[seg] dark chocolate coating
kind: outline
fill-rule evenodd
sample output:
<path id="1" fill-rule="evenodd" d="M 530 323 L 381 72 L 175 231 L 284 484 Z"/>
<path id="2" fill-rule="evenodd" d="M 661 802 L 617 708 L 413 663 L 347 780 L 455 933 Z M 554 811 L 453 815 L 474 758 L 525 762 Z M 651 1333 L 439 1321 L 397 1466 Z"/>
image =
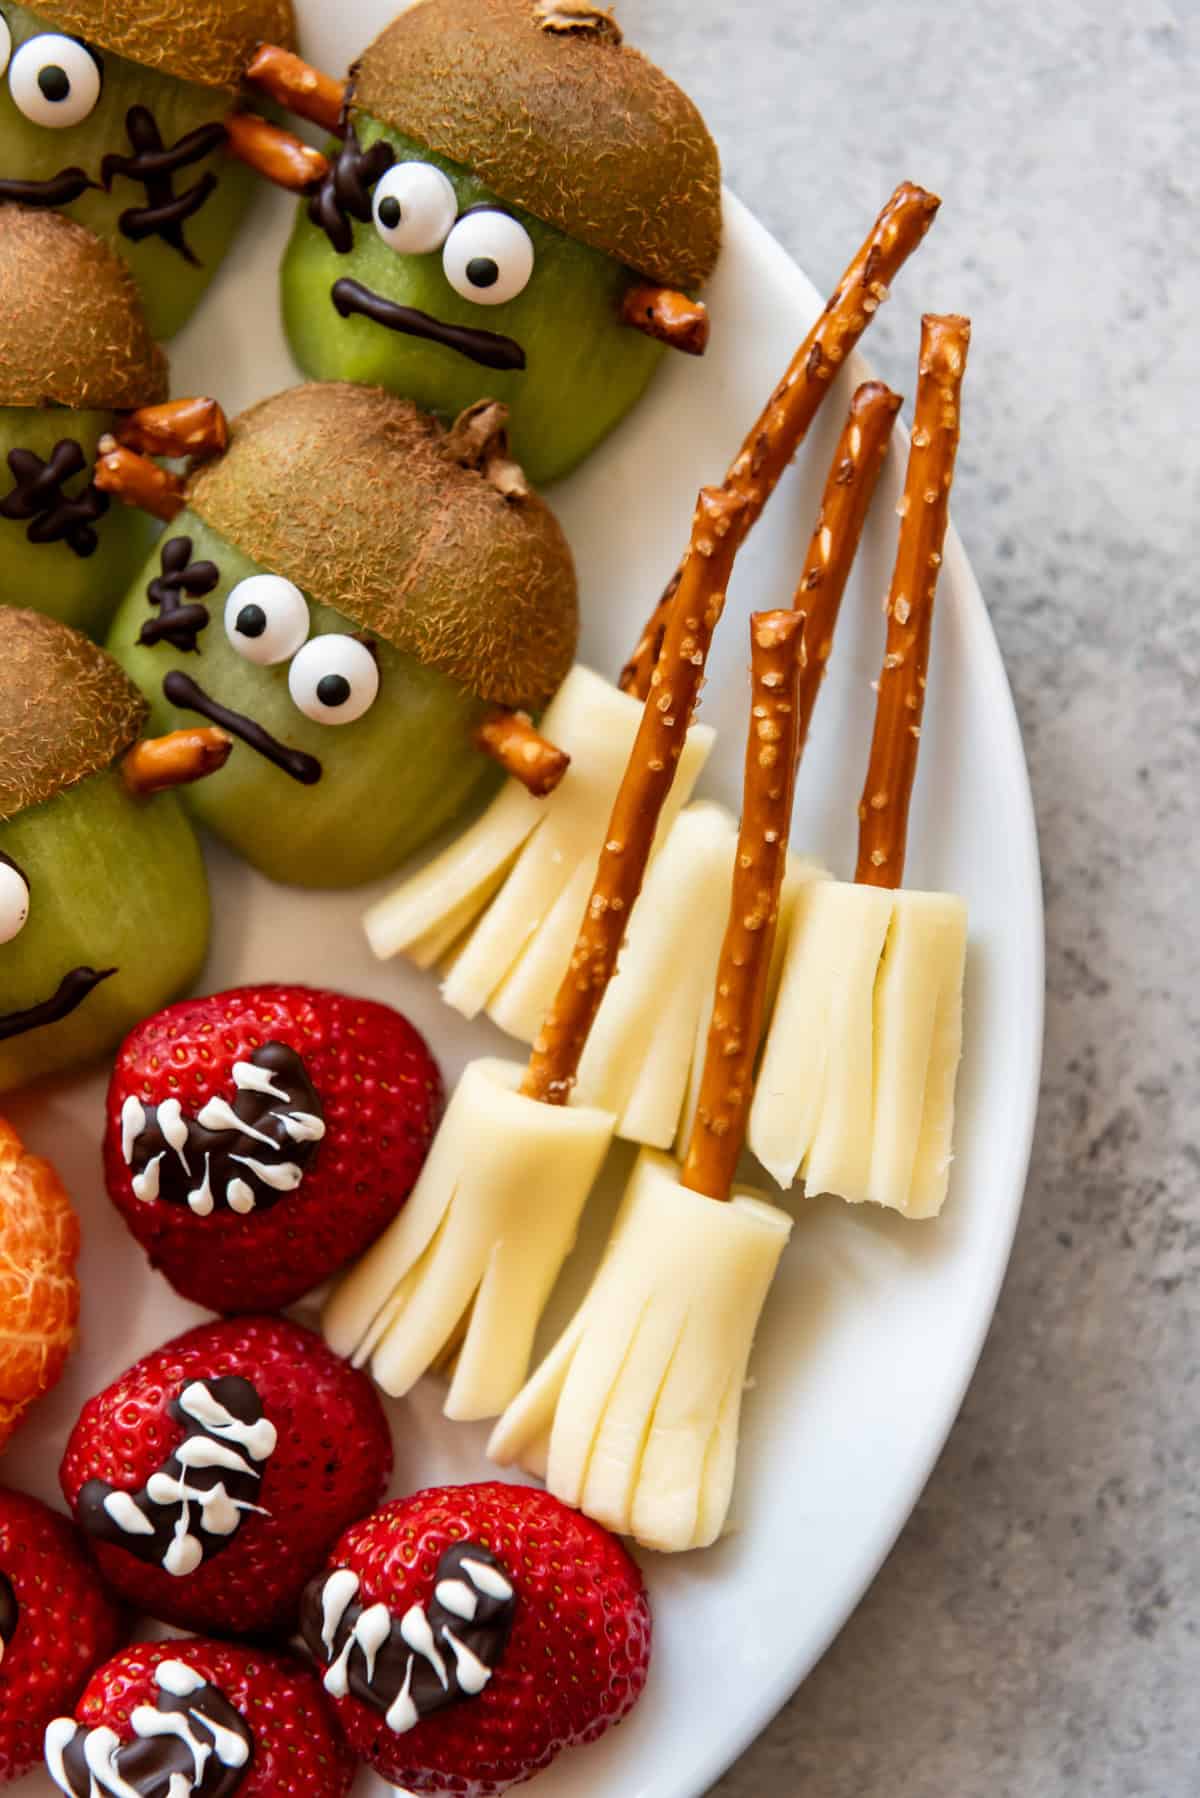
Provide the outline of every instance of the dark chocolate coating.
<path id="1" fill-rule="evenodd" d="M 83 1003 L 98 984 L 118 973 L 116 967 L 99 971 L 86 967 L 78 967 L 64 976 L 54 996 L 26 1010 L 0 1015 L 0 1041 L 4 1041 L 62 1020 Z"/>
<path id="2" fill-rule="evenodd" d="M 195 1748 L 177 1734 L 137 1737 L 118 1748 L 114 1763 L 119 1777 L 142 1798 L 171 1798 L 172 1780 L 182 1778 L 191 1798 L 231 1798 L 243 1781 L 253 1757 L 254 1738 L 244 1718 L 218 1689 L 206 1683 L 194 1692 L 178 1696 L 160 1688 L 153 1709 L 160 1715 L 177 1714 L 187 1719 L 186 1730 Z M 80 1726 L 62 1754 L 69 1798 L 87 1798 L 95 1789 L 86 1760 L 86 1742 L 93 1732 Z M 205 1725 L 210 1722 L 240 1739 L 248 1750 L 244 1764 L 235 1768 L 223 1764 L 216 1750 L 217 1733 Z M 203 1774 L 196 1781 L 196 1762 L 203 1756 Z"/>
<path id="3" fill-rule="evenodd" d="M 322 778 L 322 767 L 318 759 L 305 752 L 291 749 L 282 744 L 255 721 L 224 706 L 209 696 L 188 676 L 179 671 L 172 671 L 164 678 L 163 691 L 170 703 L 178 709 L 195 711 L 235 736 L 301 784 L 314 785 Z"/>
<path id="4" fill-rule="evenodd" d="M 340 278 L 330 291 L 333 304 L 343 318 L 358 314 L 395 332 L 431 341 L 453 349 L 480 365 L 499 370 L 523 370 L 526 366 L 526 354 L 514 339 L 493 332 L 445 323 L 418 309 L 402 306 L 377 294 L 357 281 Z"/>
<path id="5" fill-rule="evenodd" d="M 444 1662 L 447 1678 L 444 1685 L 431 1661 L 411 1648 L 401 1632 L 402 1619 L 392 1616 L 388 1637 L 377 1652 L 372 1673 L 357 1640 L 350 1653 L 347 1668 L 349 1692 L 385 1716 L 405 1687 L 420 1719 L 475 1696 L 461 1688 L 456 1677 L 456 1658 L 445 1638 L 447 1630 L 491 1671 L 500 1664 L 510 1637 L 516 1603 L 515 1586 L 510 1573 L 487 1547 L 462 1541 L 449 1548 L 440 1558 L 434 1578 L 434 1592 L 443 1581 L 462 1580 L 477 1597 L 475 1618 L 467 1620 L 443 1606 L 434 1594 L 423 1607 L 436 1647 Z M 301 1630 L 307 1647 L 321 1666 L 327 1668 L 343 1651 L 367 1607 L 356 1599 L 348 1606 L 335 1633 L 331 1656 L 323 1638 L 323 1590 L 331 1572 L 327 1569 L 308 1584 L 301 1603 Z M 463 1560 L 479 1562 L 495 1569 L 509 1584 L 513 1595 L 503 1599 L 484 1594 L 463 1570 Z"/>
<path id="6" fill-rule="evenodd" d="M 187 1129 L 186 1166 L 161 1131 L 156 1107 L 146 1108 L 146 1123 L 132 1143 L 131 1174 L 141 1174 L 155 1157 L 161 1156 L 158 1199 L 169 1204 L 187 1207 L 189 1193 L 197 1187 L 206 1169 L 215 1204 L 228 1209 L 227 1187 L 232 1178 L 242 1180 L 254 1193 L 256 1211 L 266 1211 L 292 1195 L 272 1187 L 236 1157 L 249 1157 L 267 1166 L 291 1163 L 307 1171 L 319 1147 L 319 1141 L 296 1141 L 288 1134 L 284 1120 L 289 1112 L 302 1112 L 323 1120 L 322 1103 L 308 1076 L 303 1059 L 289 1046 L 274 1041 L 260 1047 L 248 1058 L 251 1064 L 268 1072 L 274 1085 L 287 1094 L 286 1101 L 243 1087 L 230 1101 L 233 1112 L 257 1134 L 203 1127 L 194 1117 L 180 1114 Z M 272 1137 L 272 1146 L 261 1141 L 263 1134 Z"/>
<path id="7" fill-rule="evenodd" d="M 2 1652 L 13 1639 L 18 1625 L 20 1612 L 14 1589 L 7 1575 L 0 1569 L 0 1660 L 2 1660 Z"/>

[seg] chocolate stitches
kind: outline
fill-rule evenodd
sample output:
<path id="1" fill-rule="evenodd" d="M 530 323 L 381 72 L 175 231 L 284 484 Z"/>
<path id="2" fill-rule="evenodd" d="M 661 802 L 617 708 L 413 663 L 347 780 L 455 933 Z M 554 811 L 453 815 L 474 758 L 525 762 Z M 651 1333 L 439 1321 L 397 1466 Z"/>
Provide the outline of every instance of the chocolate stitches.
<path id="1" fill-rule="evenodd" d="M 154 1705 L 136 1705 L 128 1720 L 134 1739 L 124 1744 L 110 1727 L 88 1728 L 67 1717 L 51 1722 L 44 1741 L 48 1772 L 67 1798 L 127 1798 L 132 1791 L 142 1798 L 233 1798 L 253 1757 L 254 1739 L 248 1724 L 223 1693 L 181 1660 L 163 1660 L 154 1671 L 158 1691 Z"/>
<path id="2" fill-rule="evenodd" d="M 0 1664 L 3 1664 L 4 1655 L 15 1634 L 19 1620 L 20 1612 L 14 1589 L 8 1577 L 0 1570 Z"/>
<path id="3" fill-rule="evenodd" d="M 237 1375 L 191 1382 L 168 1405 L 168 1415 L 184 1428 L 184 1436 L 165 1463 L 135 1492 L 117 1489 L 96 1478 L 82 1486 L 75 1504 L 77 1520 L 90 1537 L 120 1547 L 147 1564 L 157 1564 L 174 1577 L 186 1577 L 231 1544 L 247 1511 L 267 1515 L 256 1501 L 261 1489 L 261 1467 L 275 1451 L 278 1432 L 265 1416 L 259 1394 L 251 1382 Z M 193 1506 L 199 1507 L 199 1518 L 193 1520 Z"/>
<path id="4" fill-rule="evenodd" d="M 170 146 L 165 146 L 155 117 L 145 105 L 134 105 L 126 114 L 126 130 L 133 152 L 129 155 L 110 153 L 101 162 L 101 180 L 106 191 L 110 191 L 118 175 L 145 186 L 148 204 L 121 212 L 117 226 L 134 243 L 156 236 L 175 250 L 192 266 L 200 266 L 199 260 L 187 244 L 183 231 L 184 223 L 200 211 L 219 183 L 216 174 L 209 169 L 195 185 L 176 195 L 173 179 L 178 172 L 199 162 L 226 144 L 229 135 L 224 125 L 216 122 L 196 128 Z"/>
<path id="5" fill-rule="evenodd" d="M 353 220 L 368 224 L 372 217 L 372 203 L 369 191 L 395 163 L 395 150 L 382 138 L 364 151 L 352 123 L 347 123 L 344 140 L 338 153 L 309 203 L 308 212 L 311 221 L 325 232 L 334 250 L 343 256 L 353 249 Z"/>
<path id="6" fill-rule="evenodd" d="M 159 608 L 158 616 L 146 620 L 139 634 L 138 643 L 153 647 L 164 640 L 182 653 L 199 653 L 198 634 L 210 624 L 210 610 L 198 601 L 218 585 L 220 575 L 216 564 L 209 560 L 192 563 L 193 539 L 183 536 L 169 539 L 161 551 L 161 573 L 147 584 L 149 602 Z M 182 595 L 186 593 L 192 603 L 184 605 Z"/>
<path id="7" fill-rule="evenodd" d="M 143 1203 L 163 1202 L 189 1208 L 196 1216 L 208 1217 L 219 1204 L 240 1215 L 268 1210 L 298 1189 L 325 1134 L 322 1104 L 300 1056 L 285 1044 L 270 1041 L 233 1066 L 234 1102 L 216 1095 L 193 1117 L 185 1115 L 177 1098 L 146 1108 L 133 1093 L 125 1099 L 121 1114 L 121 1151 L 131 1172 L 134 1196 Z"/>
<path id="8" fill-rule="evenodd" d="M 65 437 L 54 446 L 47 461 L 31 450 L 16 447 L 8 452 L 7 462 L 16 485 L 0 503 L 0 516 L 11 521 L 27 522 L 26 538 L 34 545 L 64 541 L 80 560 L 94 555 L 100 541 L 94 525 L 107 514 L 111 500 L 90 481 L 74 498 L 62 492 L 65 482 L 90 470 L 87 458 L 79 442 Z"/>
<path id="9" fill-rule="evenodd" d="M 504 1655 L 512 1628 L 517 1593 L 505 1569 L 491 1551 L 476 1543 L 458 1542 L 443 1553 L 436 1570 L 433 1598 L 427 1606 L 413 1604 L 398 1621 L 381 1602 L 365 1607 L 358 1599 L 360 1584 L 357 1574 L 343 1567 L 317 1577 L 307 1587 L 301 1604 L 301 1630 L 313 1657 L 326 1665 L 323 1686 L 336 1699 L 351 1693 L 382 1715 L 393 1733 L 406 1733 L 425 1717 L 481 1694 Z"/>

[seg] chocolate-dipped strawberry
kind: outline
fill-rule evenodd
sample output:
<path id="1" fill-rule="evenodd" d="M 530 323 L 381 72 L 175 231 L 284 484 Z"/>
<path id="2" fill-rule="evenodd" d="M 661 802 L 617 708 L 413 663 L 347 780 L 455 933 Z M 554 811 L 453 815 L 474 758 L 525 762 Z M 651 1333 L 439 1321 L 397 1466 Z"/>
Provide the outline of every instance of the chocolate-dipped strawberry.
<path id="1" fill-rule="evenodd" d="M 397 17 L 355 64 L 348 89 L 270 50 L 258 53 L 249 73 L 266 92 L 341 137 L 329 176 L 301 211 L 283 271 L 284 318 L 297 360 L 312 377 L 377 382 L 448 418 L 486 394 L 510 405 L 515 453 L 537 483 L 556 479 L 582 460 L 635 403 L 658 366 L 664 342 L 700 354 L 707 340 L 707 314 L 688 294 L 709 277 L 717 260 L 722 226 L 718 151 L 695 107 L 668 77 L 626 44 L 611 14 L 586 0 L 426 0 Z"/>
<path id="2" fill-rule="evenodd" d="M 559 526 L 507 454 L 503 406 L 475 407 L 450 430 L 380 389 L 332 384 L 298 388 L 256 406 L 233 425 L 229 451 L 192 477 L 186 504 L 117 615 L 108 645 L 148 697 L 156 730 L 205 721 L 223 727 L 246 746 L 220 775 L 188 796 L 195 816 L 268 875 L 305 886 L 352 885 L 387 873 L 457 814 L 487 778 L 492 758 L 511 752 L 532 781 L 544 749 L 513 708 L 541 709 L 571 665 L 577 630 L 577 596 L 572 558 Z M 117 452 L 114 482 L 137 473 Z"/>
<path id="3" fill-rule="evenodd" d="M 166 740 L 141 740 L 148 707 L 116 662 L 79 633 L 38 613 L 0 606 L 0 1091 L 87 1062 L 116 1044 L 136 1021 L 193 982 L 208 946 L 209 904 L 204 866 L 194 833 L 170 788 L 208 773 L 228 756 L 231 741 L 217 730 L 194 730 Z"/>
<path id="4" fill-rule="evenodd" d="M 168 367 L 150 332 L 133 282 L 123 264 L 101 240 L 67 218 L 0 203 L 0 567 L 0 605 L 32 606 L 94 635 L 102 632 L 152 542 L 153 527 L 141 512 L 115 503 L 94 481 L 101 441 L 114 433 L 160 455 L 201 458 L 225 443 L 225 423 L 219 407 L 208 399 L 167 403 Z"/>
<path id="5" fill-rule="evenodd" d="M 108 243 L 130 266 L 143 298 L 153 336 L 171 337 L 192 313 L 241 222 L 255 189 L 247 163 L 285 185 L 303 188 L 319 180 L 325 159 L 264 121 L 234 109 L 247 63 L 262 39 L 290 43 L 295 28 L 291 0 L 41 0 L 36 9 L 0 0 L 0 199 L 40 210 L 66 211 Z"/>

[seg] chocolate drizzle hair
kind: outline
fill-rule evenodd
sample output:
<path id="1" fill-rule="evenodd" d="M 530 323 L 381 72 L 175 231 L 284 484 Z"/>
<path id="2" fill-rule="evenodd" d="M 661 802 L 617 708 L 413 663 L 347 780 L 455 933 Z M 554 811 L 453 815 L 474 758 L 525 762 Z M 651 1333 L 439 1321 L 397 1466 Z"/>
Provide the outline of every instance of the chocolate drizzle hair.
<path id="1" fill-rule="evenodd" d="M 66 482 L 90 470 L 82 445 L 66 437 L 55 445 L 47 461 L 29 449 L 15 448 L 8 452 L 7 462 L 16 485 L 0 503 L 0 517 L 17 522 L 27 521 L 26 537 L 31 544 L 47 544 L 62 541 L 82 560 L 94 554 L 100 542 L 94 525 L 107 514 L 111 501 L 90 480 L 76 496 L 68 496 L 63 490 Z"/>
<path id="2" fill-rule="evenodd" d="M 348 254 L 354 246 L 353 220 L 368 224 L 373 216 L 370 190 L 395 163 L 395 150 L 385 139 L 379 139 L 366 150 L 362 148 L 353 124 L 347 121 L 343 143 L 327 174 L 310 200 L 308 210 L 310 220 L 325 232 L 337 254 Z"/>
<path id="3" fill-rule="evenodd" d="M 148 584 L 147 595 L 151 603 L 159 608 L 159 616 L 145 620 L 137 641 L 144 646 L 153 646 L 164 640 L 181 652 L 198 653 L 197 637 L 210 623 L 209 609 L 198 601 L 219 584 L 219 570 L 212 561 L 191 562 L 193 543 L 191 538 L 183 536 L 169 539 L 164 545 L 161 554 L 161 573 Z M 182 597 L 186 593 L 192 602 L 184 605 Z"/>
<path id="4" fill-rule="evenodd" d="M 154 114 L 144 105 L 135 105 L 126 114 L 126 130 L 133 152 L 128 155 L 109 153 L 101 163 L 101 179 L 107 192 L 119 176 L 146 187 L 146 205 L 125 209 L 118 218 L 120 232 L 134 243 L 157 237 L 174 249 L 190 264 L 199 267 L 199 260 L 185 241 L 183 225 L 200 211 L 219 184 L 216 174 L 209 169 L 195 185 L 176 195 L 173 177 L 184 169 L 198 163 L 224 146 L 229 133 L 219 121 L 198 127 L 172 145 L 165 146 Z"/>

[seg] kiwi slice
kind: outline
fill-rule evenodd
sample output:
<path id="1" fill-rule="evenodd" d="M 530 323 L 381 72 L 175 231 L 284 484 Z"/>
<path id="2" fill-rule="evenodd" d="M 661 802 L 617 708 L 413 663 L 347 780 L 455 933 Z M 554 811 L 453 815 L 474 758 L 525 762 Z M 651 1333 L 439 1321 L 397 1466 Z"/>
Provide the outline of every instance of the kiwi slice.
<path id="1" fill-rule="evenodd" d="M 534 270 L 526 288 L 508 303 L 485 307 L 458 293 L 446 277 L 441 255 L 398 255 L 370 224 L 355 224 L 352 253 L 340 256 L 302 203 L 282 270 L 283 318 L 294 356 L 307 375 L 322 381 L 346 380 L 381 385 L 448 420 L 486 395 L 509 407 L 512 451 L 536 486 L 546 485 L 568 474 L 624 417 L 644 392 L 665 353 L 664 346 L 621 324 L 619 310 L 634 276 L 610 257 L 503 201 L 474 174 L 371 119 L 358 118 L 358 136 L 364 149 L 385 137 L 399 163 L 423 160 L 441 169 L 454 186 L 459 216 L 476 207 L 502 207 L 524 227 L 533 246 Z M 483 366 L 450 347 L 393 331 L 363 316 L 340 317 L 332 296 L 336 282 L 349 278 L 396 305 L 413 308 L 453 327 L 503 334 L 522 348 L 527 365 L 514 371 Z"/>
<path id="2" fill-rule="evenodd" d="M 150 332 L 160 342 L 174 335 L 191 315 L 231 242 L 259 186 L 253 172 L 227 155 L 221 146 L 219 128 L 228 114 L 231 99 L 221 86 L 169 71 L 156 55 L 139 64 L 95 37 L 103 71 L 99 96 L 90 114 L 74 125 L 50 130 L 26 117 L 14 99 L 10 82 L 0 83 L 0 179 L 47 182 L 67 169 L 78 170 L 93 184 L 60 209 L 101 237 L 129 267 L 140 291 Z M 146 214 L 155 204 L 146 183 L 120 171 L 112 175 L 109 192 L 103 187 L 105 157 L 130 157 L 129 119 L 134 108 L 147 112 L 163 145 L 169 149 L 198 130 L 215 129 L 214 148 L 174 171 L 168 184 L 175 200 L 199 192 L 203 203 L 174 229 L 175 243 L 146 224 Z M 33 10 L 6 3 L 4 11 L 15 49 L 37 34 L 65 29 L 64 14 L 102 14 L 111 23 L 126 7 L 104 6 Z M 237 14 L 235 6 L 209 6 L 198 11 Z M 123 227 L 132 217 L 136 234 Z M 205 35 L 202 22 L 196 30 L 198 41 Z"/>
<path id="3" fill-rule="evenodd" d="M 96 548 L 81 556 L 67 540 L 31 542 L 27 533 L 33 521 L 0 516 L 0 605 L 33 608 L 94 637 L 104 635 L 114 610 L 146 556 L 160 528 L 157 522 L 113 499 L 101 516 L 84 528 L 95 535 Z M 64 483 L 61 490 L 66 499 L 76 499 L 88 489 L 100 437 L 116 423 L 114 414 L 106 412 L 0 407 L 0 503 L 16 489 L 6 461 L 11 450 L 30 452 L 46 464 L 64 441 L 76 444 L 85 463 L 84 470 Z"/>
<path id="4" fill-rule="evenodd" d="M 211 562 L 220 571 L 217 585 L 203 597 L 210 621 L 195 634 L 196 654 L 162 641 L 150 646 L 138 641 L 144 625 L 159 612 L 147 599 L 148 583 L 159 573 L 160 555 L 154 553 L 114 619 L 108 647 L 150 701 L 152 729 L 159 734 L 204 721 L 196 713 L 171 704 L 163 685 L 173 670 L 196 683 L 205 695 L 267 732 L 289 754 L 314 758 L 321 776 L 314 784 L 302 784 L 245 742 L 239 742 L 224 770 L 183 791 L 183 801 L 193 817 L 271 878 L 306 887 L 353 886 L 389 873 L 499 779 L 496 770 L 471 744 L 471 734 L 487 707 L 461 684 L 376 635 L 372 637 L 380 690 L 373 706 L 358 721 L 338 726 L 317 723 L 300 712 L 289 689 L 289 664 L 261 666 L 239 653 L 225 627 L 226 600 L 239 583 L 267 570 L 192 512 L 184 512 L 168 529 L 163 544 L 187 537 L 194 562 Z M 359 633 L 358 621 L 308 596 L 309 638 Z"/>

